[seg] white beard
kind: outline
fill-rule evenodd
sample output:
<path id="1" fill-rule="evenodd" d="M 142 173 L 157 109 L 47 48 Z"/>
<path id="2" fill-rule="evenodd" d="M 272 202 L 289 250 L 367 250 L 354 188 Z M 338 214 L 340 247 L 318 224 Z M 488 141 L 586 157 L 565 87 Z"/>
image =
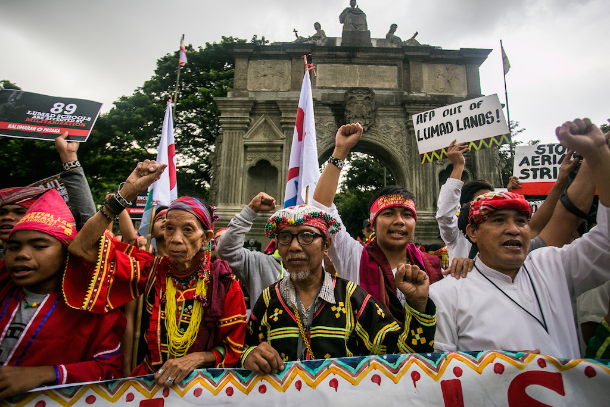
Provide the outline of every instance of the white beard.
<path id="1" fill-rule="evenodd" d="M 305 270 L 303 271 L 289 271 L 290 277 L 293 281 L 304 281 L 308 279 L 311 275 L 311 271 L 309 270 Z"/>

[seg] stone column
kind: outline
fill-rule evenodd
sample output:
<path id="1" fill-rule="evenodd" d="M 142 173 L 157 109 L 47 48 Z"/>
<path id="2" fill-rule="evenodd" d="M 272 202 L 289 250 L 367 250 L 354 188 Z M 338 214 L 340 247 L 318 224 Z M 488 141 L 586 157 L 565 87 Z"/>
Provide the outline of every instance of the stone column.
<path id="1" fill-rule="evenodd" d="M 221 139 L 217 146 L 220 150 L 216 153 L 216 158 L 219 165 L 214 184 L 217 188 L 216 195 L 216 202 L 219 207 L 234 206 L 238 207 L 244 204 L 241 200 L 242 195 L 244 159 L 243 154 L 243 138 L 250 124 L 250 112 L 254 103 L 254 99 L 246 98 L 216 98 L 215 101 L 221 113 L 220 119 L 221 129 Z"/>
<path id="2" fill-rule="evenodd" d="M 297 113 L 298 107 L 298 99 L 294 100 L 277 100 L 276 103 L 281 112 L 280 123 L 281 130 L 285 136 L 284 153 L 281 170 L 278 177 L 285 182 L 287 178 L 287 171 L 289 163 L 293 136 Z M 283 204 L 285 188 L 280 188 L 280 196 L 278 201 Z"/>

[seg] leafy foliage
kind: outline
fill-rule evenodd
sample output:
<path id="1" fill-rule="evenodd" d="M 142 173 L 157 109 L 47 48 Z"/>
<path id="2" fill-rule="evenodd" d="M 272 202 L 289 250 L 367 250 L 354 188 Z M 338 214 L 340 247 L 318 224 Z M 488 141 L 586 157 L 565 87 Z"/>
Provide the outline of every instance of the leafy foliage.
<path id="1" fill-rule="evenodd" d="M 351 236 L 356 238 L 361 234 L 362 224 L 364 220 L 368 218 L 368 202 L 376 190 L 386 185 L 390 185 L 394 184 L 394 180 L 392 176 L 378 160 L 371 156 L 357 153 L 350 153 L 346 160 L 346 165 L 349 167 L 347 171 L 345 180 L 342 185 L 340 191 L 335 198 L 335 204 L 343 221 L 343 225 Z"/>
<path id="2" fill-rule="evenodd" d="M 179 55 L 179 50 L 159 58 L 154 76 L 135 90 L 132 95 L 120 97 L 109 112 L 99 117 L 87 142 L 80 145 L 78 154 L 88 179 L 95 201 L 101 202 L 107 192 L 116 189 L 132 170 L 137 162 L 144 159 L 154 159 L 159 142 L 166 104 L 174 95 Z M 188 64 L 180 68 L 180 84 L 178 102 L 175 108 L 174 133 L 177 157 L 177 178 L 179 193 L 206 197 L 210 179 L 210 165 L 208 158 L 220 130 L 218 109 L 213 98 L 225 96 L 233 85 L 234 64 L 229 54 L 228 45 L 246 41 L 230 37 L 223 37 L 221 43 L 208 44 L 195 50 L 190 44 L 187 48 Z M 61 164 L 52 142 L 24 139 L 5 139 L 0 142 L 0 171 L 9 177 L 2 177 L 2 187 L 25 185 L 61 171 Z M 258 40 L 255 35 L 253 42 L 265 44 L 265 38 Z M 15 86 L 8 81 L 2 81 L 3 86 Z"/>
<path id="3" fill-rule="evenodd" d="M 21 88 L 8 80 L 0 80 L 0 89 L 13 89 L 20 90 Z"/>

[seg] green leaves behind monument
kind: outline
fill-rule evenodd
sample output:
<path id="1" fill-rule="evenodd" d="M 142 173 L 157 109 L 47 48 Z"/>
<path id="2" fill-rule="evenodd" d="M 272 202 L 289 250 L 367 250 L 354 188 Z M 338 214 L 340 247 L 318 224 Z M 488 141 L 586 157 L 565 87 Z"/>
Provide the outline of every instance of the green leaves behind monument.
<path id="1" fill-rule="evenodd" d="M 177 49 L 174 54 L 168 54 L 158 59 L 154 75 L 130 95 L 120 97 L 108 113 L 100 115 L 87 142 L 80 145 L 78 155 L 89 181 L 94 198 L 97 203 L 103 202 L 105 194 L 117 188 L 119 181 L 125 179 L 139 160 L 155 158 L 160 136 L 166 103 L 174 94 L 179 54 Z M 246 41 L 230 37 L 223 37 L 221 43 L 206 43 L 205 47 L 187 46 L 188 64 L 181 68 L 178 104 L 175 110 L 174 133 L 177 157 L 177 172 L 179 193 L 207 197 L 210 175 L 209 157 L 219 132 L 219 112 L 213 100 L 216 96 L 225 96 L 233 85 L 234 63 L 228 52 L 227 44 Z M 0 173 L 4 174 L 0 187 L 22 186 L 61 171 L 61 163 L 52 142 L 14 139 L 2 139 L 0 143 Z M 7 81 L 5 85 L 14 85 Z"/>

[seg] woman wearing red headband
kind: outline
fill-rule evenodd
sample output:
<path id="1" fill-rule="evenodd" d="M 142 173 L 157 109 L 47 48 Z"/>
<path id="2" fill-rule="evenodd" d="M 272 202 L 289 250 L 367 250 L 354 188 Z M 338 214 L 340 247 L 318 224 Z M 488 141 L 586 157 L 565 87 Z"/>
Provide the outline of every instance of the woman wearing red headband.
<path id="1" fill-rule="evenodd" d="M 399 266 L 403 264 L 425 271 L 428 277 L 424 284 L 434 283 L 441 278 L 440 263 L 437 257 L 420 252 L 412 242 L 417 218 L 414 196 L 410 192 L 399 186 L 390 186 L 380 189 L 369 201 L 369 220 L 376 236 L 364 248 L 345 231 L 340 231 L 333 241 L 329 254 L 339 276 L 358 283 L 389 310 L 397 321 L 403 321 L 405 313 L 405 299 L 401 292 L 397 290 L 394 276 Z M 336 217 L 339 216 L 333 202 L 338 183 L 342 163 L 351 149 L 362 136 L 362 127 L 358 124 L 343 125 L 337 132 L 335 149 L 326 167 L 317 184 L 314 195 L 314 205 Z M 418 312 L 434 315 L 434 307 L 431 300 L 415 308 Z M 434 267 L 435 261 L 439 268 Z"/>

